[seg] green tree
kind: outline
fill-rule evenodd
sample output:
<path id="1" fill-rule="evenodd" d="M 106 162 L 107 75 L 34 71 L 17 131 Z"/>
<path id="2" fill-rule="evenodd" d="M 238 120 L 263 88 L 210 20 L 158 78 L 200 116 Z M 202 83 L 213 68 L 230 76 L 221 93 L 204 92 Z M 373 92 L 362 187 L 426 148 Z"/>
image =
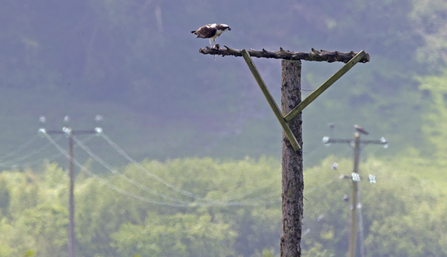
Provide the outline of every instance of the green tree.
<path id="1" fill-rule="evenodd" d="M 182 247 L 167 255 L 184 256 L 200 256 L 206 254 L 200 250 L 215 254 L 220 251 L 233 256 L 240 254 L 249 256 L 261 247 L 278 247 L 280 221 L 279 194 L 280 175 L 278 162 L 272 159 L 262 158 L 256 161 L 248 158 L 241 161 L 216 161 L 209 158 L 186 158 L 167 161 L 163 163 L 156 161 L 146 161 L 141 163 L 144 170 L 133 164 L 116 170 L 122 174 L 107 178 L 109 182 L 131 194 L 143 197 L 158 204 L 152 204 L 118 193 L 90 178 L 78 182 L 76 194 L 77 204 L 76 214 L 79 252 L 85 256 L 93 252 L 104 253 L 108 256 L 139 254 L 144 257 L 146 252 L 137 250 L 145 242 L 153 241 L 153 245 L 160 245 L 152 254 L 166 255 L 171 246 L 170 238 Z M 135 236 L 126 241 L 126 233 L 130 233 L 129 227 L 134 231 L 145 231 L 145 236 L 154 226 L 161 229 L 147 238 Z M 187 229 L 195 222 L 200 222 L 196 232 Z M 228 241 L 218 236 L 216 230 L 228 237 Z M 235 202 L 235 205 L 227 206 L 221 201 Z M 161 234 L 163 230 L 172 231 L 165 237 Z M 139 186 L 129 182 L 124 176 L 137 182 Z M 174 207 L 190 202 L 190 207 Z M 168 228 L 177 221 L 179 227 Z M 208 248 L 213 244 L 216 251 Z M 185 190 L 195 195 L 185 194 Z M 160 242 L 154 239 L 165 238 Z M 220 246 L 215 245 L 221 239 Z M 102 242 L 97 244 L 91 244 L 91 242 Z M 277 203 L 272 205 L 272 201 Z"/>
<path id="2" fill-rule="evenodd" d="M 230 225 L 214 221 L 212 221 L 211 215 L 205 214 L 198 217 L 196 215 L 179 213 L 174 215 L 165 217 L 164 216 L 148 214 L 145 226 L 138 226 L 127 223 L 122 225 L 119 231 L 112 235 L 114 242 L 113 244 L 117 249 L 119 253 L 125 256 L 130 256 L 137 253 L 144 256 L 236 256 L 233 246 L 237 233 L 231 229 Z"/>
<path id="3" fill-rule="evenodd" d="M 445 217 L 441 214 L 445 209 L 442 203 L 445 199 L 440 186 L 432 180 L 428 184 L 424 184 L 421 180 L 411 175 L 411 171 L 403 172 L 377 160 L 371 159 L 360 165 L 360 173 L 363 179 L 360 185 L 363 220 L 364 244 L 366 251 L 366 256 L 447 256 L 444 245 L 445 237 L 442 232 L 445 228 Z M 306 171 L 307 187 L 315 186 L 315 190 L 304 195 L 308 200 L 305 208 L 304 233 L 303 240 L 306 257 L 317 253 L 323 256 L 342 256 L 346 254 L 348 243 L 349 223 L 349 203 L 343 202 L 343 195 L 349 195 L 349 183 L 338 179 L 333 180 L 334 175 L 338 176 L 338 171 L 334 171 L 330 167 L 334 157 L 328 157 L 322 164 Z M 339 160 L 339 172 L 346 174 L 351 174 L 352 164 L 349 160 Z M 377 184 L 368 184 L 366 178 L 368 174 L 374 174 L 377 179 Z"/>
<path id="4" fill-rule="evenodd" d="M 432 71 L 439 71 L 443 69 L 447 63 L 446 61 L 447 47 L 447 36 L 446 29 L 447 29 L 445 12 L 447 11 L 447 4 L 443 1 L 438 0 L 430 1 L 421 1 L 413 0 L 413 6 L 412 10 L 409 14 L 410 23 L 415 33 L 417 33 L 422 39 L 422 43 L 418 48 L 416 54 L 417 60 L 424 65 L 425 65 Z"/>
<path id="5" fill-rule="evenodd" d="M 447 150 L 447 132 L 445 128 L 447 127 L 447 90 L 445 86 L 446 83 L 447 69 L 445 69 L 442 74 L 422 77 L 418 77 L 417 79 L 420 83 L 420 89 L 429 101 L 429 103 L 426 110 L 422 116 L 423 120 L 422 131 L 425 138 L 434 148 L 429 152 L 431 155 L 440 165 L 445 166 L 445 153 Z"/>

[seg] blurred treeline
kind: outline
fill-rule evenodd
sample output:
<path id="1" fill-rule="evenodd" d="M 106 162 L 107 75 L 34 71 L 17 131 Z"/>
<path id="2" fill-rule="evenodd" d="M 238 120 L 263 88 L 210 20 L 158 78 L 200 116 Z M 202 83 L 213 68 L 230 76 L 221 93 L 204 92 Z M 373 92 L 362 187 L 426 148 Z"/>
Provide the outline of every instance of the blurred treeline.
<path id="1" fill-rule="evenodd" d="M 248 159 L 240 161 L 216 161 L 209 158 L 187 158 L 171 160 L 164 163 L 153 161 L 141 162 L 142 168 L 132 164 L 118 169 L 116 176 L 102 176 L 102 183 L 82 172 L 76 178 L 76 220 L 77 256 L 265 256 L 278 256 L 281 221 L 281 172 L 279 163 L 273 159 L 262 158 L 258 160 Z M 423 179 L 416 175 L 424 169 L 415 167 L 407 170 L 402 166 L 386 164 L 373 158 L 362 163 L 360 168 L 363 180 L 360 184 L 362 204 L 364 245 L 366 256 L 447 256 L 446 239 L 446 182 L 440 182 L 437 176 Z M 66 172 L 55 164 L 48 163 L 39 169 L 20 171 L 5 171 L 0 174 L 0 256 L 67 256 L 67 232 L 68 222 L 67 199 L 68 180 Z M 352 161 L 329 156 L 321 164 L 305 171 L 305 206 L 302 246 L 304 251 L 303 256 L 344 256 L 348 247 L 349 225 L 349 203 L 343 200 L 350 191 L 350 182 L 339 178 L 342 173 L 349 175 L 352 171 Z M 375 174 L 377 184 L 368 184 L 367 174 Z M 330 169 L 334 160 L 338 161 L 339 170 Z M 92 171 L 87 163 L 85 169 Z"/>

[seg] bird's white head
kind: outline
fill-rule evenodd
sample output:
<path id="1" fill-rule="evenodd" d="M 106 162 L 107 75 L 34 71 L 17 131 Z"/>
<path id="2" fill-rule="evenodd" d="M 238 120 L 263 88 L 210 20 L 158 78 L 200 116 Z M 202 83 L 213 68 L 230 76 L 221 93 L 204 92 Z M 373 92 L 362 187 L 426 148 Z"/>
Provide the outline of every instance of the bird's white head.
<path id="1" fill-rule="evenodd" d="M 219 35 L 226 31 L 230 31 L 232 29 L 226 24 L 213 24 L 217 30 L 217 34 Z"/>

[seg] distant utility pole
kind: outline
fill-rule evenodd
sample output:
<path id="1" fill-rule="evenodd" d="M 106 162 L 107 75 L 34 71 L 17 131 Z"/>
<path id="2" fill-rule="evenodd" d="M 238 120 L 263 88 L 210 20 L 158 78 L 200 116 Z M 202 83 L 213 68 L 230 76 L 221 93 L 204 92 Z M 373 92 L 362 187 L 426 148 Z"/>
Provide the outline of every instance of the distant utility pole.
<path id="1" fill-rule="evenodd" d="M 358 62 L 364 63 L 369 62 L 369 56 L 365 51 L 344 53 L 336 51 L 332 52 L 323 50 L 319 51 L 312 48 L 311 52 L 293 52 L 282 49 L 278 51 L 235 49 L 225 46 L 224 50 L 218 44 L 214 47 L 200 48 L 199 52 L 203 54 L 229 56 L 239 56 L 243 57 L 283 130 L 282 141 L 282 225 L 280 241 L 280 257 L 301 257 L 301 247 L 303 208 L 303 199 L 304 181 L 303 177 L 302 124 L 301 112 L 321 94 L 354 66 Z M 337 62 L 343 62 L 346 64 L 301 102 L 301 60 L 312 61 Z M 281 59 L 281 69 L 282 73 L 281 82 L 281 110 L 279 108 L 264 82 L 251 57 Z"/>
<path id="2" fill-rule="evenodd" d="M 74 168 L 73 145 L 73 139 L 74 135 L 93 134 L 101 133 L 102 129 L 98 127 L 93 130 L 74 130 L 69 127 L 63 127 L 61 131 L 57 130 L 47 130 L 43 128 L 39 129 L 39 133 L 50 134 L 65 134 L 69 140 L 69 194 L 69 223 L 68 236 L 69 240 L 68 243 L 68 247 L 69 257 L 75 257 L 75 229 L 74 214 L 75 210 L 74 195 Z M 43 124 L 45 122 L 45 118 L 41 116 L 40 120 Z M 67 115 L 64 119 L 65 123 L 69 121 L 69 118 Z"/>
<path id="3" fill-rule="evenodd" d="M 380 144 L 387 148 L 388 144 L 387 140 L 383 137 L 379 140 L 360 140 L 360 134 L 368 135 L 368 132 L 359 126 L 355 125 L 357 132 L 354 133 L 354 140 L 350 139 L 332 139 L 326 136 L 322 140 L 324 144 L 329 145 L 333 143 L 348 143 L 353 147 L 354 151 L 354 159 L 353 172 L 351 176 L 344 176 L 344 178 L 348 178 L 352 180 L 351 195 L 351 204 L 350 208 L 351 212 L 350 216 L 351 218 L 351 227 L 349 240 L 348 257 L 354 257 L 355 253 L 356 240 L 357 222 L 361 218 L 359 215 L 361 210 L 360 195 L 360 190 L 358 182 L 361 180 L 359 173 L 359 164 L 361 148 L 360 149 L 360 144 Z M 370 183 L 375 183 L 375 176 L 369 175 Z M 331 130 L 333 129 L 333 124 L 330 124 Z"/>

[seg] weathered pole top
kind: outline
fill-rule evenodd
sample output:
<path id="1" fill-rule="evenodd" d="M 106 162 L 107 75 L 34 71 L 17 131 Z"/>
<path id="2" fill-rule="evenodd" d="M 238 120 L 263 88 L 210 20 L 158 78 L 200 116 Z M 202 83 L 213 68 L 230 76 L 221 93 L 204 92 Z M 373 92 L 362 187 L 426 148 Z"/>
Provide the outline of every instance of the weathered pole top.
<path id="1" fill-rule="evenodd" d="M 354 57 L 357 53 L 353 51 L 344 53 L 337 51 L 332 52 L 324 50 L 316 50 L 312 47 L 311 52 L 294 52 L 282 49 L 281 47 L 279 51 L 268 51 L 264 49 L 260 50 L 253 50 L 251 49 L 247 51 L 251 57 L 264 58 L 269 58 L 291 60 L 321 61 L 332 62 L 342 62 L 346 63 Z M 241 52 L 243 50 L 229 48 L 228 46 L 224 45 L 225 49 L 220 48 L 218 44 L 214 48 L 209 47 L 201 48 L 200 47 L 199 52 L 203 54 L 217 55 L 228 56 L 243 56 Z M 365 63 L 370 61 L 370 57 L 367 53 L 359 62 Z"/>

